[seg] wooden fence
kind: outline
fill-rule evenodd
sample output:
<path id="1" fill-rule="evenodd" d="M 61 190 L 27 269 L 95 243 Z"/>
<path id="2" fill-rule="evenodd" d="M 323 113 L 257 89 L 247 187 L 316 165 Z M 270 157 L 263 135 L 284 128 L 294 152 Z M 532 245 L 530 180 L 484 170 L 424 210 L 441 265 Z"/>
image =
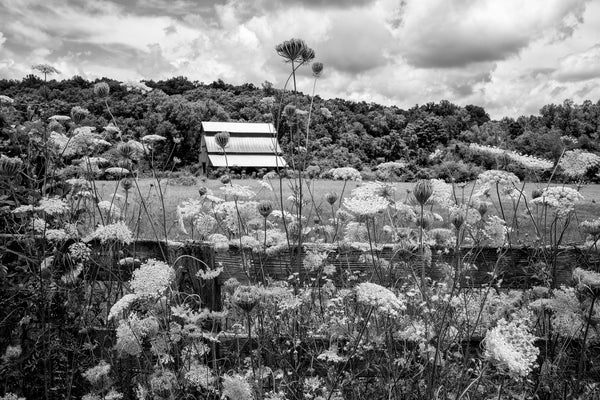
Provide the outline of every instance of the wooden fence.
<path id="1" fill-rule="evenodd" d="M 220 287 L 227 279 L 236 278 L 241 284 L 268 279 L 285 280 L 295 273 L 313 278 L 318 273 L 307 271 L 301 266 L 309 251 L 327 252 L 326 264 L 335 267 L 334 281 L 339 282 L 350 273 L 362 279 L 376 282 L 391 279 L 396 280 L 420 275 L 423 267 L 427 276 L 434 280 L 438 280 L 460 263 L 461 268 L 467 270 L 463 285 L 482 286 L 494 281 L 500 283 L 503 288 L 524 289 L 543 284 L 547 279 L 556 287 L 570 284 L 573 270 L 577 267 L 593 270 L 600 270 L 600 252 L 595 249 L 574 246 L 570 247 L 550 248 L 513 247 L 499 248 L 464 247 L 457 252 L 451 249 L 434 249 L 423 257 L 417 249 L 410 251 L 389 246 L 382 246 L 372 251 L 365 251 L 346 246 L 342 247 L 327 245 L 305 245 L 298 256 L 294 247 L 291 252 L 286 250 L 273 255 L 232 246 L 226 251 L 216 251 L 210 243 L 204 242 L 169 243 L 152 241 L 139 241 L 107 253 L 103 246 L 94 246 L 98 258 L 113 258 L 104 262 L 98 262 L 99 268 L 109 268 L 94 275 L 96 279 L 128 279 L 135 264 L 119 265 L 119 260 L 129 257 L 142 261 L 153 258 L 169 262 L 177 268 L 180 286 L 196 293 L 203 293 L 203 300 L 215 309 L 220 309 Z M 222 274 L 209 285 L 196 277 L 197 271 L 207 268 L 223 267 Z"/>

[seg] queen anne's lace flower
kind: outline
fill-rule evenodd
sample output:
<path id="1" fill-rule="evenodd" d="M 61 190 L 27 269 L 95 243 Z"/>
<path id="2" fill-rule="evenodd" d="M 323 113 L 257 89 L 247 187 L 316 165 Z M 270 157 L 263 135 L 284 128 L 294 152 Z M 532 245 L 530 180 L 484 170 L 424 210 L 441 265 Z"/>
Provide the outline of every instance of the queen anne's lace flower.
<path id="1" fill-rule="evenodd" d="M 252 198 L 256 196 L 255 192 L 252 191 L 248 186 L 244 186 L 232 184 L 232 185 L 223 186 L 220 189 L 224 194 L 227 197 L 237 200 L 247 200 Z"/>
<path id="2" fill-rule="evenodd" d="M 349 199 L 345 199 L 343 205 L 349 210 L 355 214 L 363 216 L 373 216 L 378 213 L 385 210 L 390 204 L 387 200 L 382 197 L 376 196 L 378 197 L 363 198 L 359 198 L 353 197 Z"/>
<path id="3" fill-rule="evenodd" d="M 484 238 L 484 242 L 487 246 L 494 247 L 498 248 L 503 246 L 506 242 L 507 235 L 508 229 L 504 220 L 495 215 L 489 217 L 485 224 L 483 231 Z"/>
<path id="4" fill-rule="evenodd" d="M 47 214 L 54 216 L 63 214 L 69 212 L 69 207 L 67 203 L 60 199 L 56 198 L 44 198 L 39 201 L 36 211 L 42 211 Z"/>
<path id="5" fill-rule="evenodd" d="M 213 390 L 216 378 L 209 367 L 203 364 L 197 363 L 199 362 L 194 362 L 189 369 L 185 374 L 185 378 L 189 383 L 193 385 L 200 390 Z"/>
<path id="6" fill-rule="evenodd" d="M 87 244 L 81 242 L 77 242 L 69 245 L 69 254 L 72 259 L 78 261 L 84 261 L 89 259 L 91 255 L 91 250 Z"/>
<path id="7" fill-rule="evenodd" d="M 101 360 L 98 365 L 87 370 L 82 374 L 84 378 L 86 378 L 92 385 L 96 385 L 102 382 L 108 375 L 110 373 L 111 365 L 106 362 L 105 360 Z"/>
<path id="8" fill-rule="evenodd" d="M 559 165 L 565 175 L 571 178 L 580 178 L 586 175 L 587 172 L 592 168 L 600 165 L 600 158 L 597 154 L 586 152 L 580 149 L 565 151 L 559 163 Z"/>
<path id="9" fill-rule="evenodd" d="M 351 193 L 353 198 L 366 198 L 381 197 L 387 199 L 393 197 L 395 189 L 392 185 L 386 183 L 376 182 L 366 182 L 357 187 L 353 189 Z"/>
<path id="10" fill-rule="evenodd" d="M 141 267 L 133 271 L 133 275 L 130 284 L 135 294 L 139 296 L 154 297 L 160 296 L 171 284 L 175 278 L 175 271 L 167 263 L 153 259 L 150 259 L 140 266 Z"/>
<path id="11" fill-rule="evenodd" d="M 95 231 L 90 234 L 85 240 L 88 241 L 95 239 L 100 240 L 103 244 L 107 242 L 115 241 L 120 242 L 126 244 L 133 242 L 133 236 L 131 231 L 124 221 L 120 221 L 115 223 L 107 225 L 97 227 Z"/>
<path id="12" fill-rule="evenodd" d="M 250 385 L 246 378 L 238 374 L 233 375 L 225 375 L 223 378 L 223 396 L 228 398 L 231 400 L 251 400 L 254 398 L 251 386 Z"/>
<path id="13" fill-rule="evenodd" d="M 392 316 L 399 316 L 406 308 L 405 301 L 397 296 L 390 290 L 377 284 L 367 282 L 363 283 L 360 283 L 356 288 L 357 301 L 362 304 L 373 307 L 379 312 L 384 314 L 388 314 Z"/>
<path id="14" fill-rule="evenodd" d="M 489 170 L 479 174 L 476 184 L 484 188 L 489 188 L 494 187 L 497 183 L 497 185 L 505 187 L 512 187 L 516 185 L 520 182 L 519 178 L 513 173 L 500 170 Z"/>
<path id="15" fill-rule="evenodd" d="M 504 319 L 500 319 L 496 327 L 487 332 L 485 339 L 485 357 L 495 362 L 502 368 L 507 369 L 509 373 L 516 376 L 527 377 L 536 364 L 536 360 L 540 350 L 534 345 L 535 337 L 530 332 L 524 320 L 516 320 L 508 322 Z"/>
<path id="16" fill-rule="evenodd" d="M 543 190 L 541 196 L 532 200 L 532 203 L 546 206 L 552 208 L 554 213 L 555 213 L 559 216 L 565 216 L 575 209 L 574 208 L 576 203 L 584 199 L 583 195 L 573 188 L 565 187 L 550 187 Z"/>
<path id="17" fill-rule="evenodd" d="M 59 229 L 46 229 L 44 232 L 44 238 L 50 241 L 61 241 L 65 240 L 69 237 L 68 236 L 67 232 L 63 229 L 61 228 L 57 228 Z"/>
<path id="18" fill-rule="evenodd" d="M 343 167 L 341 168 L 334 168 L 328 171 L 328 175 L 331 175 L 333 179 L 340 180 L 348 180 L 361 181 L 362 177 L 359 171 L 354 168 L 348 167 Z"/>
<path id="19" fill-rule="evenodd" d="M 130 293 L 125 295 L 115 303 L 113 305 L 110 310 L 108 317 L 108 321 L 120 315 L 130 307 L 139 297 L 138 294 Z"/>
<path id="20" fill-rule="evenodd" d="M 161 142 L 166 140 L 166 138 L 162 136 L 154 134 L 149 134 L 151 135 L 147 135 L 141 138 L 141 141 L 147 143 L 151 144 L 154 143 Z"/>

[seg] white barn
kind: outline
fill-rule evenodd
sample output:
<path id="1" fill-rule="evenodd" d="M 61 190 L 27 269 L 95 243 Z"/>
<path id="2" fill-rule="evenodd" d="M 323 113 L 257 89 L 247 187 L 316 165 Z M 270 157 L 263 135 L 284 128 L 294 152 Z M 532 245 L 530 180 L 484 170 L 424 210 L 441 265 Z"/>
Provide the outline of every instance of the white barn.
<path id="1" fill-rule="evenodd" d="M 275 127 L 270 123 L 222 122 L 202 122 L 200 162 L 202 166 L 202 172 L 206 175 L 211 168 L 228 167 L 253 168 L 274 168 L 288 166 L 282 155 L 282 151 L 277 140 Z M 225 154 L 215 141 L 215 135 L 220 132 L 227 132 L 231 135 L 229 142 L 225 149 Z"/>

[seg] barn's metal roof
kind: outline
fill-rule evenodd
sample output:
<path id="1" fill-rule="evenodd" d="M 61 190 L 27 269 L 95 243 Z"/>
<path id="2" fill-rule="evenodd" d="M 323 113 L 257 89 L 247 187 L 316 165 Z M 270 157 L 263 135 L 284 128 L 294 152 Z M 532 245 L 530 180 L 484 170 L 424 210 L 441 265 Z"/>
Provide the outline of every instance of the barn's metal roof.
<path id="1" fill-rule="evenodd" d="M 258 123 L 236 122 L 210 122 L 212 121 L 205 122 L 201 122 L 204 132 L 219 132 L 223 131 L 233 133 L 264 133 L 272 135 L 276 132 L 272 123 Z"/>
<path id="2" fill-rule="evenodd" d="M 251 153 L 255 154 L 260 153 L 274 154 L 276 150 L 279 154 L 282 152 L 276 138 L 262 137 L 238 137 L 232 136 L 224 150 L 228 153 Z M 205 141 L 208 153 L 222 154 L 222 149 L 217 144 L 214 136 L 205 136 Z"/>
<path id="3" fill-rule="evenodd" d="M 209 154 L 208 156 L 211 162 L 214 167 L 258 167 L 256 168 L 265 167 L 284 167 L 288 165 L 283 158 L 279 156 L 271 155 L 227 155 L 227 162 L 224 155 Z"/>

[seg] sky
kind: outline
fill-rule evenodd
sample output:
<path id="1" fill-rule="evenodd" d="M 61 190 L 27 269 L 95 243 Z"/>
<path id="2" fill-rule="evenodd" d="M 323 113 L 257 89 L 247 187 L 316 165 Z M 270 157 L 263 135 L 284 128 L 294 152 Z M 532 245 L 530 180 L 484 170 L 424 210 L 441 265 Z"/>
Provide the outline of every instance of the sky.
<path id="1" fill-rule="evenodd" d="M 292 38 L 301 38 L 316 52 L 316 61 L 324 62 L 324 72 L 316 87 L 316 93 L 325 98 L 339 98 L 393 105 L 403 108 L 444 99 L 460 105 L 474 104 L 484 107 L 493 119 L 536 114 L 543 105 L 571 99 L 577 103 L 587 99 L 597 102 L 600 98 L 600 0 L 217 0 L 211 1 L 175 0 L 1 0 L 0 5 L 0 78 L 20 79 L 33 72 L 32 64 L 49 63 L 61 72 L 52 78 L 65 79 L 78 75 L 90 79 L 106 77 L 123 81 L 187 76 L 190 80 L 208 83 L 220 79 L 233 84 L 271 82 L 281 89 L 291 69 L 274 50 L 277 44 Z M 305 93 L 312 93 L 313 82 L 309 67 L 302 67 L 297 87 Z"/>

